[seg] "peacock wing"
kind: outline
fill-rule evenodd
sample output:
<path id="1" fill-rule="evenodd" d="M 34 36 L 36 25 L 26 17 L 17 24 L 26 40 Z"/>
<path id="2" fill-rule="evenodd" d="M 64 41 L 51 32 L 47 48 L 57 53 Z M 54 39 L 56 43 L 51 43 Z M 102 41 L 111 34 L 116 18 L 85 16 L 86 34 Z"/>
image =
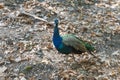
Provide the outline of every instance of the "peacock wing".
<path id="1" fill-rule="evenodd" d="M 77 50 L 79 50 L 83 52 L 87 51 L 87 50 L 83 42 L 81 42 L 83 41 L 79 39 L 75 36 L 71 34 L 66 35 L 62 36 L 62 40 L 63 38 L 62 42 L 67 46 L 70 46 Z"/>

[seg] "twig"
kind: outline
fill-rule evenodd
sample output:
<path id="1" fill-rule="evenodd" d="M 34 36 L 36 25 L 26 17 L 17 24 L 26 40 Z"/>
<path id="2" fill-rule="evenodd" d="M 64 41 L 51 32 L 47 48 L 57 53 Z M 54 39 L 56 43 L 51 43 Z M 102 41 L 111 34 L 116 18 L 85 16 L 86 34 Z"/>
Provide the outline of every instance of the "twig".
<path id="1" fill-rule="evenodd" d="M 21 4 L 20 8 L 21 6 L 20 10 L 20 14 L 28 15 L 29 16 L 34 18 L 35 19 L 45 22 L 50 25 L 51 25 L 53 24 L 44 19 L 36 16 L 36 15 L 28 13 L 27 11 L 26 13 L 22 6 Z"/>

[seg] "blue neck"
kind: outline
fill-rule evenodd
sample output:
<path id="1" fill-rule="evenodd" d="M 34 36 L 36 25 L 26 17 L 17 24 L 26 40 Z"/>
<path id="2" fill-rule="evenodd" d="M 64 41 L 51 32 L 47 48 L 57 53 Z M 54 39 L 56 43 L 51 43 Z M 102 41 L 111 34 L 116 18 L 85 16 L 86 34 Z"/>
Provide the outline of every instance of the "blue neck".
<path id="1" fill-rule="evenodd" d="M 60 35 L 59 34 L 58 23 L 55 23 L 54 30 L 53 38 L 53 42 L 56 48 L 58 48 L 61 43 L 62 43 L 62 39 Z"/>
<path id="2" fill-rule="evenodd" d="M 53 37 L 60 37 L 59 33 L 58 24 L 59 23 L 55 23 L 54 32 Z"/>

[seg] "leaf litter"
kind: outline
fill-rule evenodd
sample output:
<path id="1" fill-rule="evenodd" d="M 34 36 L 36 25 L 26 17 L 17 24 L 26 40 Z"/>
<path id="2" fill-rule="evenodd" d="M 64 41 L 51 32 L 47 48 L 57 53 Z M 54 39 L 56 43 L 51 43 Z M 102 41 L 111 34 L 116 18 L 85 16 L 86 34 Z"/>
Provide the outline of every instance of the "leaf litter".
<path id="1" fill-rule="evenodd" d="M 120 0 L 103 0 L 99 1 L 91 0 L 83 0 L 79 1 L 73 0 L 53 0 L 55 1 L 50 0 L 46 1 L 42 0 L 22 0 L 17 2 L 17 0 L 8 0 L 1 3 L 0 4 L 0 42 L 0 78 L 4 80 L 39 80 L 37 79 L 46 80 L 75 80 L 114 80 L 112 79 L 119 80 L 120 78 L 120 40 L 120 13 L 119 15 L 120 9 Z M 54 47 L 52 43 L 53 21 L 57 16 L 60 20 L 59 26 L 61 35 L 69 33 L 74 34 L 79 37 L 86 41 L 91 42 L 95 46 L 96 50 L 95 55 L 101 59 L 99 64 L 99 59 L 93 58 L 91 55 L 84 53 L 80 55 L 74 55 L 77 61 L 77 63 L 72 59 L 71 55 L 68 55 L 68 60 L 66 60 L 66 55 L 58 53 Z"/>

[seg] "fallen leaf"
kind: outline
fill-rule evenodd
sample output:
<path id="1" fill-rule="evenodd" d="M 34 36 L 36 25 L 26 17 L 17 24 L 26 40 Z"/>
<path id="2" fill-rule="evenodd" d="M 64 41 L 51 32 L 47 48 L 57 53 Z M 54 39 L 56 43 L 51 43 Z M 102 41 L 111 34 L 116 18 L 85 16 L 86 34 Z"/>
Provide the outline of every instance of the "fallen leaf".
<path id="1" fill-rule="evenodd" d="M 69 79 L 70 76 L 76 76 L 77 73 L 73 70 L 67 70 L 63 71 L 59 74 L 66 79 Z"/>
<path id="2" fill-rule="evenodd" d="M 4 4 L 2 3 L 0 3 L 0 9 L 4 8 Z"/>
<path id="3" fill-rule="evenodd" d="M 0 68 L 0 75 L 6 71 L 7 69 L 7 67 L 3 66 L 1 67 Z"/>
<path id="4" fill-rule="evenodd" d="M 80 80 L 84 80 L 85 76 L 82 74 L 76 77 L 78 78 L 76 79 Z"/>
<path id="5" fill-rule="evenodd" d="M 118 55 L 116 56 L 120 55 L 120 50 L 118 50 L 114 52 L 113 51 L 112 55 Z"/>
<path id="6" fill-rule="evenodd" d="M 50 62 L 47 58 L 43 58 L 41 62 L 47 64 L 51 63 Z"/>
<path id="7" fill-rule="evenodd" d="M 16 57 L 18 58 L 14 59 L 15 62 L 19 62 L 23 59 L 20 57 Z"/>

